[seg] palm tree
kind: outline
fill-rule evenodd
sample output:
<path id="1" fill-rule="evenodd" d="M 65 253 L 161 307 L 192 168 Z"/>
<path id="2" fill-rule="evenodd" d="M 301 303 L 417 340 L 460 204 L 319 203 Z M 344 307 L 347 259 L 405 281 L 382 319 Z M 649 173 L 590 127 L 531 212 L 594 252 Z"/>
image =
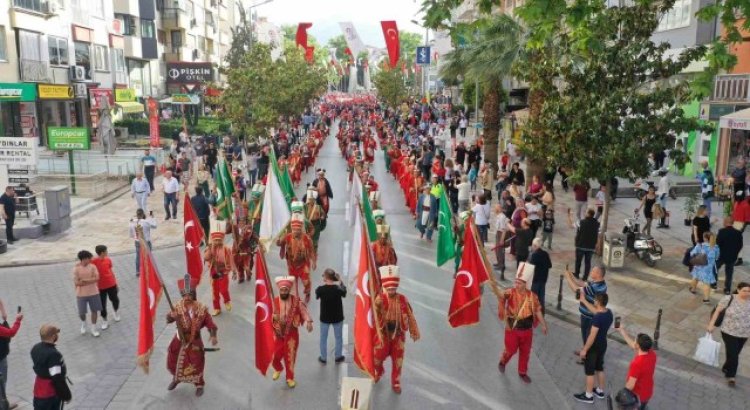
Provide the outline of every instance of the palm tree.
<path id="1" fill-rule="evenodd" d="M 477 82 L 483 92 L 484 134 L 484 157 L 495 166 L 498 161 L 498 142 L 501 123 L 501 101 L 504 94 L 502 79 L 510 75 L 512 66 L 523 50 L 525 32 L 521 25 L 509 15 L 501 14 L 488 16 L 475 22 L 471 26 L 473 33 L 469 35 L 465 45 L 460 46 L 446 55 L 446 62 L 439 74 L 445 80 L 454 80 L 462 76 L 465 82 Z"/>

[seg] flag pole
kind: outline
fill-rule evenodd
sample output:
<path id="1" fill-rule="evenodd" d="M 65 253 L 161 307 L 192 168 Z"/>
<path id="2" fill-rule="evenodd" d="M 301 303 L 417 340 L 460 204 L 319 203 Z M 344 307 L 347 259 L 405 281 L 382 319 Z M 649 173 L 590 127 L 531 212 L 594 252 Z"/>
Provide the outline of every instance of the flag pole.
<path id="1" fill-rule="evenodd" d="M 483 246 L 479 246 L 482 242 L 479 237 L 475 225 L 473 218 L 471 218 L 469 227 L 473 236 L 476 245 L 479 249 L 482 260 L 486 270 L 487 270 L 491 289 L 495 294 L 498 298 L 502 297 L 502 291 L 496 282 L 494 278 L 494 271 L 492 270 L 487 258 L 486 251 Z"/>

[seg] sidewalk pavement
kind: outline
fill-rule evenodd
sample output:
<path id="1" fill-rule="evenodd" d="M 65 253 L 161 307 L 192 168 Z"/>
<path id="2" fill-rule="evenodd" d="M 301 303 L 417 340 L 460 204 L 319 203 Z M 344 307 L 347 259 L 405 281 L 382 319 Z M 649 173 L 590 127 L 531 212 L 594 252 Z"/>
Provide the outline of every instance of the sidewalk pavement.
<path id="1" fill-rule="evenodd" d="M 9 246 L 6 254 L 0 254 L 0 267 L 44 264 L 75 260 L 78 251 L 86 249 L 92 252 L 96 245 L 102 244 L 107 246 L 110 256 L 134 251 L 133 241 L 129 236 L 129 220 L 134 218 L 137 207 L 135 200 L 130 196 L 129 186 L 93 204 L 89 201 L 73 202 L 73 215 L 71 228 L 60 234 L 43 236 L 37 239 L 22 239 Z M 180 192 L 178 207 L 178 219 L 174 220 L 164 221 L 165 214 L 162 206 L 163 194 L 159 191 L 160 177 L 154 182 L 157 189 L 148 199 L 148 208 L 153 211 L 157 226 L 152 232 L 152 244 L 155 249 L 181 245 L 182 241 L 182 199 L 184 192 Z M 80 212 L 82 207 L 88 208 L 89 212 Z"/>
<path id="2" fill-rule="evenodd" d="M 609 306 L 625 325 L 653 335 L 659 309 L 663 312 L 661 323 L 659 345 L 664 350 L 692 358 L 699 338 L 704 335 L 710 313 L 714 306 L 723 296 L 724 272 L 719 273 L 719 293 L 712 293 L 710 305 L 702 304 L 702 295 L 693 295 L 687 290 L 691 276 L 681 262 L 685 250 L 690 246 L 690 227 L 684 226 L 681 208 L 684 197 L 667 202 L 667 207 L 672 213 L 669 229 L 652 229 L 652 235 L 664 249 L 663 257 L 653 269 L 633 255 L 626 257 L 624 268 L 608 269 L 606 278 L 610 297 Z M 566 193 L 558 185 L 556 189 L 555 216 L 556 222 L 551 257 L 553 265 L 547 286 L 546 298 L 549 311 L 553 310 L 557 300 L 560 275 L 564 272 L 566 264 L 573 270 L 575 261 L 574 242 L 575 231 L 567 222 L 567 208 L 575 209 L 573 191 Z M 635 198 L 618 198 L 610 210 L 608 232 L 622 232 L 625 218 L 632 217 L 634 209 L 640 204 Z M 578 304 L 572 291 L 563 283 L 563 312 L 573 323 L 578 321 Z M 722 225 L 722 203 L 713 203 L 712 229 L 715 233 Z M 750 272 L 746 265 L 734 268 L 733 287 L 741 281 L 750 281 Z M 750 348 L 741 354 L 739 375 L 750 376 Z M 747 245 L 741 254 L 747 261 L 750 256 Z M 516 267 L 512 257 L 506 257 L 508 267 Z M 750 244 L 750 232 L 745 232 L 745 243 Z M 494 263 L 494 252 L 488 251 L 489 259 Z M 646 224 L 641 211 L 641 226 Z M 716 377 L 721 377 L 720 371 L 715 369 Z M 592 264 L 601 260 L 596 256 Z M 721 340 L 717 330 L 715 338 Z M 593 200 L 588 204 L 593 207 Z"/>

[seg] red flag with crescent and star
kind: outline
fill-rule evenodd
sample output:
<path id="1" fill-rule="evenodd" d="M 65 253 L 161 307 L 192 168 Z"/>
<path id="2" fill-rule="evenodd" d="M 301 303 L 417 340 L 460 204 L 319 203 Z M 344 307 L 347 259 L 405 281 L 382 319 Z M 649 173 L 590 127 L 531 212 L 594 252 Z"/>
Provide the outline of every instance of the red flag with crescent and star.
<path id="1" fill-rule="evenodd" d="M 197 287 L 201 279 L 203 268 L 203 262 L 200 247 L 201 241 L 205 238 L 205 234 L 199 220 L 196 215 L 191 203 L 189 195 L 185 193 L 183 210 L 184 230 L 184 243 L 186 258 L 186 264 L 188 273 Z"/>
<path id="2" fill-rule="evenodd" d="M 376 346 L 381 343 L 381 336 L 379 332 L 379 320 L 375 303 L 376 296 L 380 293 L 380 286 L 379 275 L 376 269 L 367 231 L 360 211 L 355 216 L 355 245 L 358 241 L 359 249 L 352 249 L 352 256 L 358 258 L 356 277 L 356 282 L 354 322 L 354 363 L 372 379 L 376 382 L 380 378 L 376 371 L 375 358 Z"/>
<path id="3" fill-rule="evenodd" d="M 381 25 L 387 48 L 389 57 L 390 69 L 396 68 L 399 60 L 400 52 L 400 46 L 399 33 L 396 21 L 381 21 Z"/>
<path id="4" fill-rule="evenodd" d="M 154 345 L 154 322 L 156 318 L 156 313 L 163 287 L 150 250 L 147 246 L 145 241 L 141 239 L 139 244 L 140 248 L 140 275 L 139 279 L 140 285 L 140 314 L 137 353 L 137 364 L 142 368 L 146 374 L 149 370 L 149 361 Z"/>
<path id="5" fill-rule="evenodd" d="M 455 277 L 453 290 L 448 315 L 448 321 L 452 327 L 458 327 L 478 323 L 481 303 L 481 294 L 480 285 L 490 279 L 480 251 L 472 217 L 466 223 L 464 235 L 464 246 L 460 264 Z"/>
<path id="6" fill-rule="evenodd" d="M 269 277 L 264 255 L 263 254 L 261 248 L 257 246 L 255 260 L 256 267 L 255 308 L 255 360 L 256 368 L 265 376 L 268 368 L 273 359 L 275 347 L 275 339 L 272 319 L 273 315 L 273 302 L 272 287 L 269 281 Z"/>

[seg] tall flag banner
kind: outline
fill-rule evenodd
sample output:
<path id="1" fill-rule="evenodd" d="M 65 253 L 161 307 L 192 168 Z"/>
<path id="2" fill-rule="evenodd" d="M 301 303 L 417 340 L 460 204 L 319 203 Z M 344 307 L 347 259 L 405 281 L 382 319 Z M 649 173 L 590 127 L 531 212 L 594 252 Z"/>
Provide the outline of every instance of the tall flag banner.
<path id="1" fill-rule="evenodd" d="M 297 32 L 295 37 L 296 45 L 301 47 L 306 50 L 308 47 L 308 38 L 307 29 L 311 27 L 314 24 L 310 23 L 303 22 L 298 24 Z"/>
<path id="2" fill-rule="evenodd" d="M 464 237 L 464 247 L 461 262 L 456 275 L 448 315 L 449 324 L 453 327 L 458 327 L 478 323 L 481 303 L 481 294 L 480 285 L 489 279 L 487 268 L 480 252 L 472 217 L 467 222 Z"/>
<path id="3" fill-rule="evenodd" d="M 223 220 L 230 220 L 233 214 L 232 195 L 234 192 L 234 185 L 228 166 L 226 159 L 222 158 L 218 165 L 216 186 L 217 192 L 216 207 L 218 211 L 218 219 Z"/>
<path id="4" fill-rule="evenodd" d="M 140 310 L 139 327 L 136 362 L 147 374 L 149 370 L 149 362 L 154 344 L 154 325 L 158 304 L 162 294 L 163 287 L 151 253 L 144 240 L 139 240 L 140 252 L 140 264 L 139 268 L 140 274 L 139 282 L 140 286 Z"/>
<path id="5" fill-rule="evenodd" d="M 280 177 L 280 183 L 284 192 L 285 198 L 290 207 L 293 199 L 296 196 L 289 172 L 288 164 L 286 165 Z"/>
<path id="6" fill-rule="evenodd" d="M 375 221 L 373 216 L 373 212 L 367 192 L 366 188 L 362 185 L 361 192 L 361 197 L 362 211 L 367 229 L 368 236 L 370 241 L 374 241 L 377 240 L 377 229 Z"/>
<path id="7" fill-rule="evenodd" d="M 351 188 L 349 202 L 348 214 L 345 219 L 349 222 L 349 226 L 353 226 L 355 222 L 355 216 L 358 212 L 358 204 L 362 197 L 360 194 L 364 188 L 364 187 L 357 172 L 353 171 Z"/>
<path id="8" fill-rule="evenodd" d="M 389 57 L 389 64 L 391 69 L 396 68 L 400 57 L 400 44 L 399 33 L 396 21 L 381 21 L 381 25 Z"/>
<path id="9" fill-rule="evenodd" d="M 354 322 L 354 362 L 361 370 L 369 375 L 372 380 L 377 381 L 378 377 L 375 366 L 375 344 L 380 340 L 378 331 L 379 321 L 376 314 L 375 299 L 378 293 L 376 286 L 376 280 L 377 272 L 375 268 L 368 239 L 360 217 L 357 217 L 358 222 L 355 228 L 355 237 L 359 236 L 359 244 L 359 248 L 353 248 L 352 257 L 356 255 L 356 261 L 352 261 L 357 266 L 356 275 L 356 282 Z"/>
<path id="10" fill-rule="evenodd" d="M 264 194 L 259 235 L 259 239 L 262 245 L 268 250 L 271 244 L 289 222 L 291 218 L 291 214 L 290 209 L 279 181 L 279 173 L 278 166 L 272 149 L 269 153 L 269 158 L 272 168 L 271 172 L 267 172 L 267 179 L 266 188 Z"/>
<path id="11" fill-rule="evenodd" d="M 442 190 L 441 197 L 439 203 L 438 230 L 437 253 L 437 266 L 441 266 L 448 261 L 455 258 L 456 250 L 456 239 L 452 227 L 452 211 L 446 194 L 446 190 Z"/>
<path id="12" fill-rule="evenodd" d="M 273 318 L 273 289 L 269 279 L 269 276 L 263 251 L 258 247 L 256 248 L 255 263 L 256 278 L 255 295 L 255 360 L 256 368 L 265 376 L 268 368 L 273 359 L 275 348 L 275 342 L 272 316 Z"/>
<path id="13" fill-rule="evenodd" d="M 359 36 L 356 30 L 351 22 L 340 22 L 339 24 L 341 28 L 345 38 L 348 47 L 351 51 L 354 57 L 358 57 L 361 52 L 366 52 L 367 50 L 363 42 Z"/>
<path id="14" fill-rule="evenodd" d="M 203 261 L 200 249 L 201 241 L 205 239 L 205 234 L 199 220 L 196 215 L 192 206 L 188 193 L 186 192 L 184 198 L 183 212 L 184 234 L 184 238 L 187 270 L 196 286 L 200 283 L 203 267 Z"/>
<path id="15" fill-rule="evenodd" d="M 310 46 L 305 48 L 305 59 L 308 63 L 312 63 L 314 60 L 314 46 Z"/>

